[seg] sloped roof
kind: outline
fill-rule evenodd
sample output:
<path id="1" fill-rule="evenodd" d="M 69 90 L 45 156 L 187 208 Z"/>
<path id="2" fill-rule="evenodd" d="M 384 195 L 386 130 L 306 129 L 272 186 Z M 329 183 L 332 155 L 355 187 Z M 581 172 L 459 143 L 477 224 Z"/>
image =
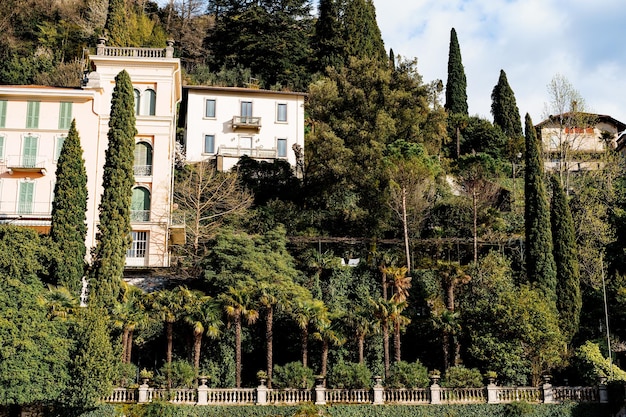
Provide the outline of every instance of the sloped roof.
<path id="1" fill-rule="evenodd" d="M 620 132 L 626 129 L 626 124 L 608 115 L 603 115 L 599 114 L 579 112 L 578 114 L 587 118 L 591 120 L 595 119 L 597 123 L 603 122 L 609 124 L 614 125 L 619 133 Z M 537 129 L 541 129 L 551 124 L 556 122 L 561 115 L 550 115 L 547 119 L 534 126 Z M 572 113 L 565 113 L 561 116 L 566 117 L 570 117 Z"/>

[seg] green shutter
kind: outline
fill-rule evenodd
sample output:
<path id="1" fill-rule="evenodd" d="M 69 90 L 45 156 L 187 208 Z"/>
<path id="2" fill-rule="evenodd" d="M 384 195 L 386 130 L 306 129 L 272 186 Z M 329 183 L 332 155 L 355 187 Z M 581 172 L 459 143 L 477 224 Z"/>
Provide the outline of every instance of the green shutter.
<path id="1" fill-rule="evenodd" d="M 34 187 L 34 182 L 23 182 L 20 183 L 18 212 L 21 214 L 32 214 L 33 207 Z"/>
<path id="2" fill-rule="evenodd" d="M 72 116 L 72 102 L 60 102 L 59 119 L 59 129 L 69 129 L 71 124 Z"/>
<path id="3" fill-rule="evenodd" d="M 5 100 L 0 100 L 0 128 L 2 128 L 6 127 L 6 119 L 7 101 Z"/>
<path id="4" fill-rule="evenodd" d="M 36 101 L 29 101 L 27 104 L 27 117 L 26 128 L 34 129 L 38 128 L 40 102 Z"/>
<path id="5" fill-rule="evenodd" d="M 22 162 L 24 167 L 34 167 L 36 163 L 37 152 L 38 138 L 33 136 L 25 136 L 24 139 L 23 145 Z"/>
<path id="6" fill-rule="evenodd" d="M 0 160 L 3 160 L 4 158 L 5 136 L 0 136 Z"/>
<path id="7" fill-rule="evenodd" d="M 56 162 L 59 158 L 62 151 L 63 145 L 66 138 L 64 137 L 58 137 L 57 140 L 56 148 L 55 153 L 55 160 Z"/>

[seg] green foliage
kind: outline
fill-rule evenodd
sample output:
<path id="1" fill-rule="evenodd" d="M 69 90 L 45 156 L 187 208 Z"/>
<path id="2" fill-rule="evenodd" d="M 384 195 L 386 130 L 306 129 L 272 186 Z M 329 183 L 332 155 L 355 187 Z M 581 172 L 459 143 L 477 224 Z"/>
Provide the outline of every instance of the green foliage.
<path id="1" fill-rule="evenodd" d="M 344 40 L 342 37 L 340 14 L 340 5 L 338 1 L 334 0 L 320 0 L 318 8 L 319 16 L 315 24 L 315 33 L 312 41 L 316 55 L 315 69 L 320 72 L 325 73 L 326 67 L 338 67 L 345 64 L 345 56 L 343 56 Z"/>
<path id="2" fill-rule="evenodd" d="M 449 368 L 445 373 L 441 386 L 451 388 L 476 387 L 484 387 L 483 379 L 479 370 L 475 368 L 470 369 L 460 365 Z"/>
<path id="3" fill-rule="evenodd" d="M 173 388 L 193 388 L 196 375 L 193 365 L 187 361 L 178 359 L 180 360 L 175 360 L 170 364 L 164 364 L 160 371 L 160 375 L 162 376 L 170 375 Z M 155 382 L 165 385 L 166 381 L 164 377 Z"/>
<path id="4" fill-rule="evenodd" d="M 381 33 L 376 20 L 376 13 L 373 1 L 369 0 L 350 0 L 344 3 L 344 9 L 341 15 L 343 19 L 343 40 L 342 44 L 345 48 L 344 59 L 349 62 L 349 57 L 355 57 L 359 59 L 366 58 L 371 58 L 380 65 L 386 66 L 388 61 L 387 55 L 382 38 Z"/>
<path id="5" fill-rule="evenodd" d="M 136 129 L 133 87 L 128 73 L 124 69 L 115 78 L 116 85 L 113 91 L 108 136 L 108 145 L 105 155 L 105 164 L 103 174 L 103 193 L 99 208 L 99 223 L 90 284 L 90 303 L 111 308 L 119 295 L 120 287 L 126 255 L 126 251 L 130 244 L 130 209 L 134 179 L 133 167 Z"/>
<path id="6" fill-rule="evenodd" d="M 460 131 L 462 140 L 460 144 L 461 150 L 461 154 L 480 153 L 484 152 L 497 159 L 504 157 L 507 153 L 507 138 L 500 128 L 492 124 L 487 120 L 474 116 L 466 119 L 467 124 L 462 127 Z"/>
<path id="7" fill-rule="evenodd" d="M 109 46 L 124 47 L 131 46 L 130 35 L 128 29 L 128 20 L 125 0 L 109 0 L 107 17 L 104 29 L 107 34 Z"/>
<path id="8" fill-rule="evenodd" d="M 550 215 L 554 247 L 554 256 L 557 275 L 556 296 L 561 330 L 567 341 L 571 341 L 578 330 L 582 305 L 582 299 L 580 287 L 580 280 L 575 231 L 573 221 L 564 191 L 558 178 L 554 175 L 551 179 L 552 189 L 552 199 Z"/>
<path id="9" fill-rule="evenodd" d="M 327 381 L 330 388 L 351 389 L 369 389 L 372 385 L 372 375 L 369 369 L 365 364 L 351 363 L 346 363 L 342 361 L 331 366 L 328 374 Z"/>
<path id="10" fill-rule="evenodd" d="M 299 388 L 312 389 L 314 382 L 314 374 L 312 369 L 304 367 L 300 361 L 287 363 L 283 366 L 278 365 L 274 366 L 273 379 L 273 386 L 276 388 Z"/>
<path id="11" fill-rule="evenodd" d="M 461 56 L 460 47 L 458 41 L 456 30 L 452 27 L 450 38 L 448 65 L 448 76 L 446 86 L 446 97 L 445 108 L 451 114 L 457 114 L 468 115 L 467 94 L 466 90 L 467 83 Z"/>
<path id="12" fill-rule="evenodd" d="M 537 285 L 543 292 L 547 300 L 552 303 L 556 303 L 556 268 L 553 255 L 553 242 L 550 223 L 549 203 L 543 179 L 543 167 L 541 153 L 541 146 L 530 116 L 526 114 L 525 123 L 526 145 L 525 194 L 525 250 L 527 279 Z"/>
<path id="13" fill-rule="evenodd" d="M 254 193 L 254 197 L 256 205 L 265 205 L 269 200 L 278 199 L 285 201 L 297 198 L 300 181 L 296 178 L 288 161 L 284 160 L 276 160 L 272 162 L 260 161 L 251 158 L 247 156 L 243 156 L 233 169 L 237 171 L 241 183 Z"/>
<path id="14" fill-rule="evenodd" d="M 514 93 L 509 84 L 504 70 L 501 70 L 498 82 L 492 91 L 491 97 L 492 101 L 491 110 L 494 119 L 493 124 L 499 127 L 503 133 L 508 139 L 508 157 L 512 158 L 524 148 L 521 139 L 523 136 L 520 113 L 516 101 Z"/>
<path id="15" fill-rule="evenodd" d="M 52 208 L 50 237 L 62 253 L 62 257 L 54 261 L 51 271 L 51 279 L 53 283 L 67 287 L 74 296 L 79 296 L 82 286 L 82 280 L 85 270 L 85 260 L 86 250 L 85 241 L 87 230 L 86 220 L 87 200 L 87 177 L 80 140 L 76 127 L 76 123 L 73 119 L 57 163 L 56 178 Z"/>
<path id="16" fill-rule="evenodd" d="M 428 372 L 427 368 L 418 361 L 410 363 L 401 360 L 400 362 L 395 362 L 391 365 L 389 378 L 385 381 L 385 385 L 390 388 L 426 388 L 429 384 Z"/>
<path id="17" fill-rule="evenodd" d="M 614 381 L 626 382 L 626 371 L 622 370 L 616 365 L 611 363 L 610 359 L 603 356 L 598 345 L 590 341 L 587 341 L 576 350 L 574 362 L 577 370 L 585 383 L 591 385 L 597 385 L 598 377 L 602 376 Z"/>

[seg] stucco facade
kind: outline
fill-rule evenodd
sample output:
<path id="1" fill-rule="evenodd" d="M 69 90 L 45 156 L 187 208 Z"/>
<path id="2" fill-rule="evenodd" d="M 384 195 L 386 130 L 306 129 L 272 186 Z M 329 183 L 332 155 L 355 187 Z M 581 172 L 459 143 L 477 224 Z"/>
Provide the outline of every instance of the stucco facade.
<path id="1" fill-rule="evenodd" d="M 102 192 L 102 174 L 108 142 L 107 136 L 112 92 L 115 86 L 115 76 L 122 70 L 128 71 L 135 90 L 137 114 L 136 124 L 135 181 L 131 211 L 131 220 L 134 242 L 127 255 L 126 267 L 169 267 L 169 238 L 171 223 L 173 166 L 177 106 L 181 98 L 180 60 L 173 57 L 171 46 L 164 49 L 124 48 L 108 48 L 101 41 L 95 54 L 89 57 L 90 72 L 82 88 L 71 88 L 0 86 L 0 194 L 0 223 L 28 226 L 46 232 L 50 226 L 50 216 L 55 180 L 56 162 L 71 121 L 75 118 L 83 149 L 88 181 L 87 235 L 86 242 L 88 250 L 95 246 L 98 221 L 98 208 Z"/>
<path id="2" fill-rule="evenodd" d="M 252 158 L 267 161 L 279 159 L 287 160 L 297 173 L 297 156 L 293 148 L 297 144 L 302 153 L 304 149 L 304 93 L 270 91 L 248 88 L 189 86 L 183 88 L 183 103 L 180 116 L 179 125 L 185 129 L 184 144 L 187 162 L 196 162 L 211 159 L 216 161 L 218 169 L 228 171 L 236 164 L 241 156 L 246 155 Z"/>

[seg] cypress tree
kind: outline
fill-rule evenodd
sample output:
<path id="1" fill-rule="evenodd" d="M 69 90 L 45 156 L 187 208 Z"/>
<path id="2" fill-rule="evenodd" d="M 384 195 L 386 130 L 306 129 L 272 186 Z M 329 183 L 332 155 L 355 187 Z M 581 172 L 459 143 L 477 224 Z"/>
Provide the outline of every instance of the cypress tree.
<path id="1" fill-rule="evenodd" d="M 375 7 L 372 0 L 348 0 L 343 16 L 344 34 L 343 42 L 345 46 L 345 57 L 346 61 L 352 56 L 360 58 L 371 58 L 387 66 L 388 58 L 383 42 L 381 33 L 376 20 L 376 14 Z"/>
<path id="2" fill-rule="evenodd" d="M 76 129 L 76 123 L 73 119 L 57 163 L 56 180 L 52 205 L 52 216 L 50 236 L 52 240 L 61 250 L 63 257 L 54 261 L 51 273 L 51 278 L 56 285 L 63 285 L 75 295 L 79 297 L 82 285 L 82 280 L 85 270 L 85 260 L 86 250 L 85 241 L 87 230 L 86 223 L 87 195 L 87 177 L 79 135 Z"/>
<path id="3" fill-rule="evenodd" d="M 450 114 L 457 114 L 468 115 L 467 95 L 466 91 L 467 83 L 461 56 L 461 54 L 456 32 L 452 27 L 449 49 L 448 72 L 448 77 L 446 87 L 446 98 L 445 107 Z"/>
<path id="4" fill-rule="evenodd" d="M 580 278 L 575 234 L 572 216 L 562 187 L 558 177 L 552 176 L 551 180 L 552 192 L 552 201 L 550 215 L 553 235 L 554 253 L 557 280 L 556 284 L 557 308 L 559 315 L 561 330 L 567 341 L 571 341 L 578 329 L 582 304 L 582 300 L 580 288 Z"/>
<path id="5" fill-rule="evenodd" d="M 549 300 L 556 303 L 556 269 L 553 254 L 553 247 L 548 199 L 543 179 L 543 167 L 541 159 L 538 138 L 530 116 L 526 113 L 525 122 L 526 154 L 525 187 L 525 226 L 526 242 L 525 249 L 527 277 L 531 282 L 535 282 Z"/>
<path id="6" fill-rule="evenodd" d="M 328 67 L 339 67 L 345 65 L 345 58 L 342 53 L 344 48 L 339 18 L 338 5 L 336 0 L 320 0 L 319 5 L 319 16 L 315 26 L 314 46 L 317 59 L 317 70 L 323 72 Z"/>
<path id="7" fill-rule="evenodd" d="M 501 70 L 498 82 L 496 86 L 494 86 L 491 97 L 492 101 L 491 112 L 494 118 L 493 124 L 499 126 L 505 134 L 510 138 L 518 138 L 522 136 L 522 130 L 521 119 L 514 93 L 509 84 L 504 70 Z"/>
<path id="8" fill-rule="evenodd" d="M 108 134 L 108 147 L 105 154 L 105 164 L 103 172 L 103 193 L 99 208 L 99 224 L 94 258 L 90 297 L 96 305 L 111 307 L 118 296 L 125 263 L 126 252 L 131 242 L 130 209 L 134 179 L 133 169 L 134 157 L 134 138 L 136 134 L 133 87 L 128 73 L 124 69 L 115 78 L 116 85 L 113 91 Z"/>
<path id="9" fill-rule="evenodd" d="M 130 45 L 130 36 L 128 30 L 128 22 L 126 6 L 126 0 L 109 0 L 107 16 L 105 27 L 105 31 L 108 37 L 108 43 L 110 46 L 125 47 Z"/>

